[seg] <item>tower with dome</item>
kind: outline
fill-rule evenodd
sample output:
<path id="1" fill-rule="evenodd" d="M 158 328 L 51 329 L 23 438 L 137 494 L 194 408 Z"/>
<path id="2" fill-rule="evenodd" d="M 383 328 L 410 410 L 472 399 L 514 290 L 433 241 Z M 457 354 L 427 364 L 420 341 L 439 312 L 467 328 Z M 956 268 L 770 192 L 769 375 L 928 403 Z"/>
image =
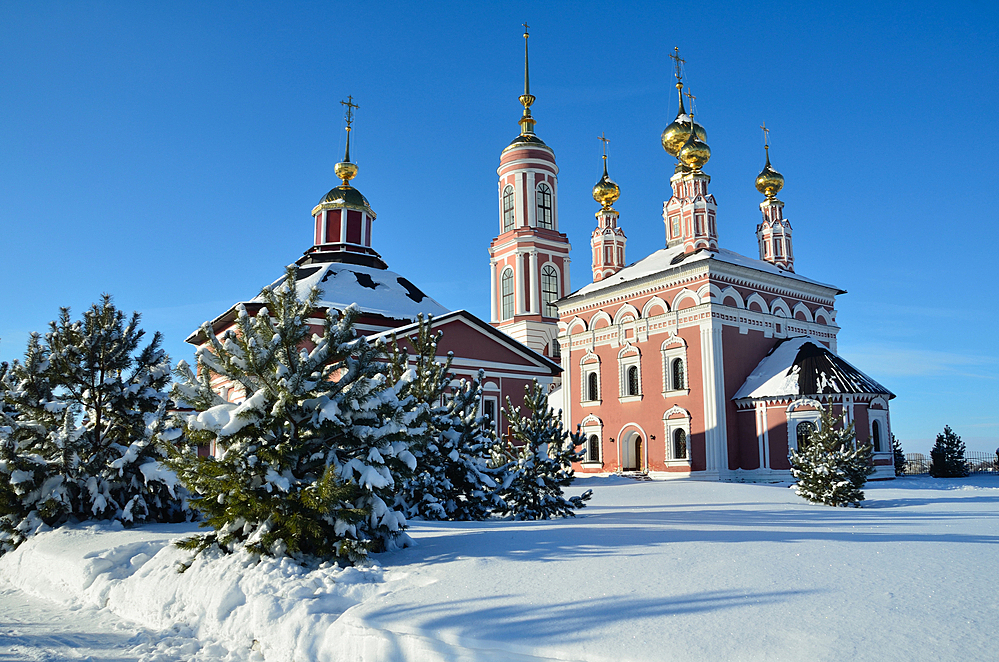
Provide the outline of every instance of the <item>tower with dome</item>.
<path id="1" fill-rule="evenodd" d="M 756 229 L 760 255 L 746 257 L 720 246 L 720 230 L 737 233 L 741 229 L 720 216 L 705 168 L 711 156 L 705 128 L 694 119 L 694 95 L 685 90 L 683 60 L 675 48 L 673 55 L 679 111 L 660 136 L 665 153 L 674 160 L 668 199 L 663 203 L 664 247 L 630 264 L 625 262 L 625 233 L 613 204 L 623 191 L 608 175 L 606 149 L 603 175 L 593 189 L 598 224 L 591 235 L 593 281 L 557 300 L 562 385 L 558 398 L 567 426 L 580 426 L 586 439 L 586 457 L 576 469 L 585 472 L 633 471 L 662 476 L 687 476 L 714 479 L 779 480 L 789 476 L 788 450 L 802 447 L 819 423 L 819 409 L 829 407 L 855 425 L 857 442 L 874 444 L 875 479 L 893 477 L 888 403 L 893 394 L 837 354 L 836 296 L 846 293 L 838 287 L 807 278 L 795 271 L 790 224 L 777 197 L 785 179 L 770 163 L 768 130 L 764 127 L 765 165 L 756 178 L 762 218 Z"/>

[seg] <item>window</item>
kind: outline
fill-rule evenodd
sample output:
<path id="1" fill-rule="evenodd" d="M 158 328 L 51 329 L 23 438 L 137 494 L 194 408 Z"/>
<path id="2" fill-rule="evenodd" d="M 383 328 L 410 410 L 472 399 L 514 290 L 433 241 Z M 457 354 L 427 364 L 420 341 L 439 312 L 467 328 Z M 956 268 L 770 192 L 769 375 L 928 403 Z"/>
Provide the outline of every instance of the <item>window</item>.
<path id="1" fill-rule="evenodd" d="M 639 387 L 638 370 L 637 366 L 630 366 L 627 371 L 627 395 L 632 396 L 639 395 Z"/>
<path id="2" fill-rule="evenodd" d="M 503 231 L 505 232 L 513 229 L 515 222 L 515 194 L 513 186 L 508 185 L 504 188 L 503 195 Z"/>
<path id="3" fill-rule="evenodd" d="M 492 399 L 483 399 L 483 415 L 487 422 L 487 425 L 491 425 L 496 421 L 495 412 L 496 402 Z"/>
<path id="4" fill-rule="evenodd" d="M 514 313 L 514 278 L 512 269 L 508 269 L 502 273 L 501 282 L 501 295 L 502 319 L 509 319 L 513 317 Z"/>
<path id="5" fill-rule="evenodd" d="M 816 431 L 816 427 L 814 423 L 810 421 L 802 421 L 796 425 L 796 436 L 797 450 L 800 452 L 807 448 L 810 436 Z"/>
<path id="6" fill-rule="evenodd" d="M 687 437 L 686 432 L 683 428 L 678 428 L 673 431 L 673 442 L 672 455 L 673 459 L 687 459 Z"/>
<path id="7" fill-rule="evenodd" d="M 780 239 L 775 237 L 773 241 L 774 249 L 774 255 L 779 258 L 782 257 L 782 243 Z"/>
<path id="8" fill-rule="evenodd" d="M 586 400 L 591 401 L 595 401 L 599 400 L 599 393 L 598 376 L 596 372 L 591 372 L 587 375 L 586 384 Z"/>
<path id="9" fill-rule="evenodd" d="M 670 382 L 671 390 L 679 390 L 685 388 L 685 379 L 683 359 L 679 358 L 675 358 L 671 361 L 670 378 Z"/>
<path id="10" fill-rule="evenodd" d="M 600 448 L 599 439 L 596 434 L 592 434 L 588 437 L 586 449 L 586 462 L 600 462 Z"/>
<path id="11" fill-rule="evenodd" d="M 560 344 L 557 339 L 552 339 L 551 344 L 551 357 L 557 361 L 561 360 L 561 353 Z"/>
<path id="12" fill-rule="evenodd" d="M 538 227 L 548 229 L 553 229 L 552 200 L 551 188 L 545 182 L 538 185 L 536 193 L 537 207 L 537 223 Z"/>
<path id="13" fill-rule="evenodd" d="M 874 452 L 882 452 L 881 439 L 880 425 L 879 421 L 875 420 L 872 423 L 871 443 L 872 443 Z"/>
<path id="14" fill-rule="evenodd" d="M 558 271 L 553 265 L 547 264 L 542 268 L 541 278 L 543 311 L 542 309 L 543 316 L 555 318 L 558 317 L 557 307 L 553 304 L 558 298 Z"/>
<path id="15" fill-rule="evenodd" d="M 671 238 L 680 238 L 680 223 L 679 216 L 673 216 L 671 219 Z"/>

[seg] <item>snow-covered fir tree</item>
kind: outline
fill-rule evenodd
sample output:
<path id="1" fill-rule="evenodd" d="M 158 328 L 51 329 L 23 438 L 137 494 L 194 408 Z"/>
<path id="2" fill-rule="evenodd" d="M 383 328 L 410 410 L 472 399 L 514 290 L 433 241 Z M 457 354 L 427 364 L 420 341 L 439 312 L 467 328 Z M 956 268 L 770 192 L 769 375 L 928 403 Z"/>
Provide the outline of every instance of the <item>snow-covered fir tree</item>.
<path id="1" fill-rule="evenodd" d="M 829 406 L 822 410 L 818 429 L 810 434 L 804 449 L 790 450 L 791 474 L 797 479 L 795 490 L 798 495 L 812 502 L 833 506 L 851 506 L 859 507 L 864 498 L 863 488 L 867 478 L 874 470 L 872 459 L 872 446 L 868 444 L 856 445 L 853 423 L 844 426 L 844 416 L 834 417 Z"/>
<path id="2" fill-rule="evenodd" d="M 417 470 L 403 484 L 396 498 L 409 517 L 431 520 L 481 520 L 489 517 L 495 509 L 503 507 L 504 503 L 497 493 L 496 475 L 498 470 L 489 466 L 490 452 L 496 441 L 490 425 L 479 413 L 484 373 L 480 370 L 477 377 L 471 381 L 461 380 L 452 387 L 451 354 L 442 361 L 436 359 L 441 334 L 432 331 L 430 318 L 425 321 L 420 315 L 417 335 L 411 340 L 414 352 L 412 359 L 416 375 L 407 392 L 419 410 L 420 425 L 414 432 L 412 451 L 417 459 Z M 405 365 L 411 359 L 396 345 L 396 365 Z"/>
<path id="3" fill-rule="evenodd" d="M 930 474 L 934 477 L 963 477 L 969 475 L 969 470 L 965 457 L 965 445 L 959 436 L 955 434 L 949 426 L 945 426 L 944 431 L 937 435 L 934 446 L 931 450 L 931 459 Z"/>
<path id="4" fill-rule="evenodd" d="M 176 453 L 171 463 L 193 495 L 192 501 L 214 531 L 186 542 L 187 546 L 202 549 L 215 543 L 228 552 L 243 546 L 253 552 L 278 556 L 336 558 L 353 563 L 362 561 L 368 554 L 407 545 L 405 514 L 393 508 L 395 489 L 416 465 L 407 440 L 416 416 L 410 398 L 401 394 L 415 377 L 413 370 L 395 370 L 399 378 L 388 379 L 390 356 L 383 345 L 373 345 L 354 334 L 355 307 L 327 313 L 321 333 L 313 333 L 306 320 L 315 315 L 319 291 L 314 287 L 303 301 L 297 296 L 295 267 L 290 267 L 282 283 L 260 292 L 265 304 L 253 317 L 240 305 L 234 327 L 218 338 L 207 322 L 201 329 L 209 342 L 197 351 L 197 371 L 182 363 L 178 366 L 174 397 L 193 406 L 199 413 L 186 417 L 186 451 Z M 221 384 L 233 385 L 244 399 L 237 403 L 224 401 L 213 389 Z M 198 457 L 194 445 L 215 445 L 215 456 Z"/>
<path id="5" fill-rule="evenodd" d="M 578 431 L 570 435 L 564 429 L 560 417 L 550 407 L 545 389 L 535 380 L 533 385 L 527 387 L 523 407 L 515 407 L 509 402 L 504 412 L 509 423 L 513 444 L 495 455 L 495 457 L 512 456 L 516 458 L 502 467 L 506 473 L 499 493 L 506 505 L 498 512 L 517 520 L 535 520 L 574 516 L 574 510 L 584 507 L 593 494 L 590 489 L 579 496 L 565 498 L 563 489 L 571 485 L 575 475 L 570 463 L 581 461 L 583 440 Z"/>
<path id="6" fill-rule="evenodd" d="M 128 321 L 107 294 L 76 322 L 65 307 L 44 338 L 32 334 L 23 361 L 12 362 L 5 376 L 6 430 L 0 437 L 0 481 L 5 483 L 0 496 L 0 544 L 9 550 L 42 526 L 56 526 L 71 520 L 110 519 L 130 523 L 183 520 L 188 512 L 175 475 L 163 465 L 164 453 L 155 442 L 158 435 L 166 433 L 165 416 L 169 399 L 164 389 L 170 376 L 169 359 L 160 347 L 161 338 L 158 332 L 142 350 L 138 350 L 145 333 L 139 328 L 140 316 L 135 312 Z"/>
<path id="7" fill-rule="evenodd" d="M 894 473 L 896 477 L 902 476 L 905 472 L 906 460 L 904 452 L 900 443 L 894 434 L 892 434 L 892 447 L 893 453 Z"/>

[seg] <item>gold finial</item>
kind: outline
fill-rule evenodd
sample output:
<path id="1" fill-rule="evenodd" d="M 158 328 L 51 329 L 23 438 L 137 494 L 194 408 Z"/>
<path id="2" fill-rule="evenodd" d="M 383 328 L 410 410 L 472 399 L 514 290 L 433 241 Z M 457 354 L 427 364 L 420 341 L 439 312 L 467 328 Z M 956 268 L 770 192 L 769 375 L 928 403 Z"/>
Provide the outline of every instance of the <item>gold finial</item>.
<path id="1" fill-rule="evenodd" d="M 593 188 L 593 196 L 596 201 L 602 205 L 602 210 L 597 214 L 608 211 L 613 211 L 612 204 L 616 202 L 620 195 L 620 190 L 617 184 L 610 179 L 607 170 L 607 143 L 610 141 L 602 134 L 597 138 L 603 142 L 603 174 L 601 178 Z"/>
<path id="2" fill-rule="evenodd" d="M 681 65 L 685 64 L 685 60 L 679 56 L 678 47 L 674 47 L 674 52 L 668 56 L 674 61 L 675 70 L 674 74 L 677 80 L 676 86 L 679 96 L 679 110 L 678 115 L 685 114 L 682 89 L 683 90 Z"/>
<path id="3" fill-rule="evenodd" d="M 690 103 L 690 109 L 689 114 L 692 122 L 694 117 L 694 101 L 696 100 L 696 96 L 692 95 L 692 94 L 690 89 L 688 85 L 687 90 L 685 95 L 688 99 Z"/>
<path id="4" fill-rule="evenodd" d="M 519 123 L 521 126 L 522 134 L 533 134 L 533 127 L 536 122 L 531 116 L 530 107 L 534 102 L 536 98 L 530 94 L 529 87 L 529 64 L 528 49 L 529 27 L 526 22 L 522 24 L 525 30 L 524 34 L 525 46 L 524 94 L 518 98 L 524 107 L 524 113 Z"/>
<path id="5" fill-rule="evenodd" d="M 343 185 L 348 185 L 348 182 L 356 176 L 358 169 L 356 165 L 350 162 L 350 133 L 354 119 L 354 110 L 360 107 L 353 102 L 352 96 L 348 96 L 348 100 L 339 102 L 347 108 L 344 117 L 346 124 L 346 129 L 347 135 L 344 161 L 335 165 L 335 174 L 343 181 Z"/>
<path id="6" fill-rule="evenodd" d="M 777 194 L 782 188 L 784 184 L 784 177 L 772 167 L 769 158 L 769 130 L 764 123 L 761 128 L 764 134 L 765 142 L 766 163 L 763 169 L 756 179 L 755 185 L 758 191 L 764 194 L 768 200 L 775 200 Z"/>
<path id="7" fill-rule="evenodd" d="M 676 155 L 682 164 L 695 171 L 700 171 L 703 165 L 707 163 L 710 158 L 711 152 L 709 146 L 697 135 L 704 132 L 696 130 L 699 126 L 694 121 L 694 102 L 696 98 L 689 90 L 686 94 L 690 102 L 690 128 L 688 137 Z"/>

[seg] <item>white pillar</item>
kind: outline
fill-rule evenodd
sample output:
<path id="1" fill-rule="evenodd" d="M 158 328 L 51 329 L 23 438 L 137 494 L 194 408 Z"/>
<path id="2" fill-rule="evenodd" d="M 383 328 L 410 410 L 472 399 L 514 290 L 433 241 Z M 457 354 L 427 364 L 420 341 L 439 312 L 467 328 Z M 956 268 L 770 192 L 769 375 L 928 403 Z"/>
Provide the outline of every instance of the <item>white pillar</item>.
<path id="1" fill-rule="evenodd" d="M 523 199 L 525 195 L 523 177 L 524 173 L 519 171 L 514 174 L 515 204 L 515 229 L 523 226 L 525 221 Z"/>
<path id="2" fill-rule="evenodd" d="M 702 378 L 703 388 L 706 464 L 706 472 L 709 477 L 719 477 L 728 473 L 727 455 L 726 404 L 724 386 L 724 370 L 722 348 L 722 327 L 716 326 L 709 320 L 701 329 Z"/>
<path id="3" fill-rule="evenodd" d="M 527 185 L 525 195 L 527 203 L 528 217 L 528 223 L 530 227 L 537 228 L 537 209 L 535 172 L 527 172 Z"/>
<path id="4" fill-rule="evenodd" d="M 497 308 L 497 297 L 496 260 L 494 259 L 490 259 L 490 291 L 491 311 L 490 313 L 492 322 L 498 322 L 500 318 Z"/>
<path id="5" fill-rule="evenodd" d="M 537 251 L 533 250 L 530 253 L 530 268 L 531 290 L 531 313 L 540 314 L 541 310 L 539 298 L 539 280 L 538 255 Z"/>
<path id="6" fill-rule="evenodd" d="M 559 230 L 558 219 L 558 193 L 557 178 L 553 178 L 556 180 L 550 183 L 552 190 L 552 210 L 553 228 L 556 232 Z"/>
<path id="7" fill-rule="evenodd" d="M 562 286 L 561 296 L 563 297 L 572 292 L 570 277 L 570 264 L 571 260 L 567 254 L 563 259 L 563 275 L 564 283 Z"/>
<path id="8" fill-rule="evenodd" d="M 524 300 L 524 281 L 522 253 L 519 250 L 515 252 L 515 282 L 516 290 L 514 299 L 515 301 L 515 314 L 519 315 L 525 313 Z"/>

